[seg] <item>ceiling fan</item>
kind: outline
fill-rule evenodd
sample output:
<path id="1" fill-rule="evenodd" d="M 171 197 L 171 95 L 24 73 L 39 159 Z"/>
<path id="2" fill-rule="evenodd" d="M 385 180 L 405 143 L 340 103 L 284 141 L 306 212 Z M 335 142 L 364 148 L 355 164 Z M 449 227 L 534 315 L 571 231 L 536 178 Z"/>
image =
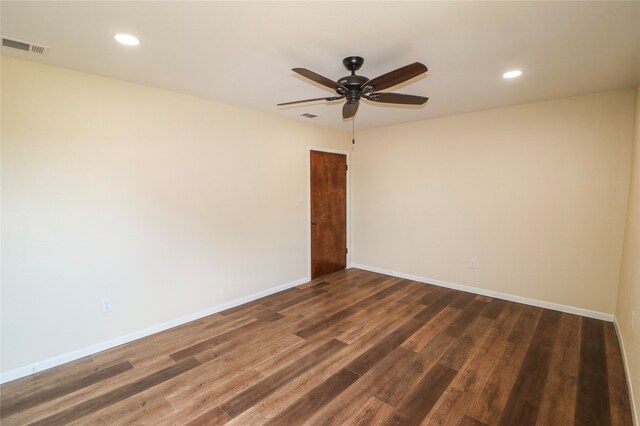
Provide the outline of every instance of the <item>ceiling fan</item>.
<path id="1" fill-rule="evenodd" d="M 358 109 L 360 98 L 375 102 L 412 105 L 421 105 L 428 101 L 427 97 L 395 93 L 379 92 L 383 90 L 395 86 L 412 78 L 427 72 L 427 67 L 421 63 L 417 62 L 410 64 L 372 79 L 358 75 L 354 72 L 360 69 L 364 61 L 363 57 L 351 56 L 343 59 L 343 64 L 347 70 L 351 71 L 351 75 L 346 76 L 335 82 L 323 76 L 304 68 L 293 68 L 292 71 L 335 91 L 337 96 L 310 99 L 276 104 L 282 106 L 322 100 L 327 101 L 346 99 L 342 111 L 343 119 L 354 117 Z"/>

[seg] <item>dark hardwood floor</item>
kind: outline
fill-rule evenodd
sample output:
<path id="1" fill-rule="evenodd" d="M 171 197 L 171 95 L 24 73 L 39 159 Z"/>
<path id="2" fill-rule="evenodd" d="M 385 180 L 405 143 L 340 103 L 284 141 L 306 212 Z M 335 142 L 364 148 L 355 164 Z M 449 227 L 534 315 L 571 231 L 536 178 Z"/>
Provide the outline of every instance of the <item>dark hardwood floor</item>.
<path id="1" fill-rule="evenodd" d="M 617 337 L 610 323 L 353 269 L 319 278 L 309 283 L 86 358 L 2 385 L 0 415 L 2 425 L 132 424 L 247 425 L 344 425 L 632 425 L 629 397 Z"/>

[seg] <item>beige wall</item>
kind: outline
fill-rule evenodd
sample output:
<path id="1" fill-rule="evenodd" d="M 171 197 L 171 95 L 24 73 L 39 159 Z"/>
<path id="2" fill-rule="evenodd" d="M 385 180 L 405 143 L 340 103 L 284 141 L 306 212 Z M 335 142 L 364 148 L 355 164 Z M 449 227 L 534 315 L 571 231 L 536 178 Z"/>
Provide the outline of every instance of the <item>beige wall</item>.
<path id="1" fill-rule="evenodd" d="M 353 157 L 353 263 L 610 314 L 615 310 L 627 200 L 634 101 L 634 91 L 629 89 L 523 105 L 388 127 L 359 132 Z M 468 269 L 469 258 L 477 259 L 477 270 Z"/>
<path id="2" fill-rule="evenodd" d="M 638 420 L 638 412 L 640 412 L 640 84 L 636 89 L 635 118 L 635 124 L 631 162 L 631 176 L 628 197 L 627 217 L 620 275 L 620 282 L 617 300 L 616 319 L 620 336 L 623 343 L 627 362 L 628 374 L 632 382 L 633 397 L 635 401 L 636 424 Z M 632 324 L 632 317 L 635 313 L 635 317 Z"/>
<path id="3" fill-rule="evenodd" d="M 299 193 L 306 193 L 306 144 L 350 150 L 350 134 L 166 91 L 59 68 L 2 57 L 2 342 L 1 363 L 3 372 L 107 340 L 305 277 L 307 273 L 306 205 L 298 202 Z M 111 296 L 114 312 L 102 314 L 100 300 Z"/>

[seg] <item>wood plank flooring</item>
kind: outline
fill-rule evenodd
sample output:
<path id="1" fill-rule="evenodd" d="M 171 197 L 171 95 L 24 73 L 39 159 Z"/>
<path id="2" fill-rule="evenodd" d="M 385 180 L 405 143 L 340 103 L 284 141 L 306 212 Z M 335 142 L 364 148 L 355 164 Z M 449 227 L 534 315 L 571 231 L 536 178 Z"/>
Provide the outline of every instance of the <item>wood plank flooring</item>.
<path id="1" fill-rule="evenodd" d="M 188 425 L 299 425 L 632 425 L 630 404 L 617 336 L 611 323 L 476 295 L 350 268 L 291 289 L 59 367 L 0 386 L 0 420 L 3 425 L 167 424 Z"/>

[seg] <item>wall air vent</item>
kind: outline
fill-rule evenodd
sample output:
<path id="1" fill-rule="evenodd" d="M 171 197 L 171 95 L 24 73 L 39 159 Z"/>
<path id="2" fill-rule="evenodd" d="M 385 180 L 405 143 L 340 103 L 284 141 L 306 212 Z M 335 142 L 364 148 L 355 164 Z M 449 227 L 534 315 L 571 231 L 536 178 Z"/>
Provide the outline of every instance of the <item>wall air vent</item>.
<path id="1" fill-rule="evenodd" d="M 319 116 L 309 113 L 304 113 L 302 114 L 301 115 L 301 116 L 312 119 L 316 118 Z"/>
<path id="2" fill-rule="evenodd" d="M 38 45 L 28 42 L 2 37 L 2 46 L 10 48 L 38 54 L 43 55 L 48 49 L 48 47 Z"/>

